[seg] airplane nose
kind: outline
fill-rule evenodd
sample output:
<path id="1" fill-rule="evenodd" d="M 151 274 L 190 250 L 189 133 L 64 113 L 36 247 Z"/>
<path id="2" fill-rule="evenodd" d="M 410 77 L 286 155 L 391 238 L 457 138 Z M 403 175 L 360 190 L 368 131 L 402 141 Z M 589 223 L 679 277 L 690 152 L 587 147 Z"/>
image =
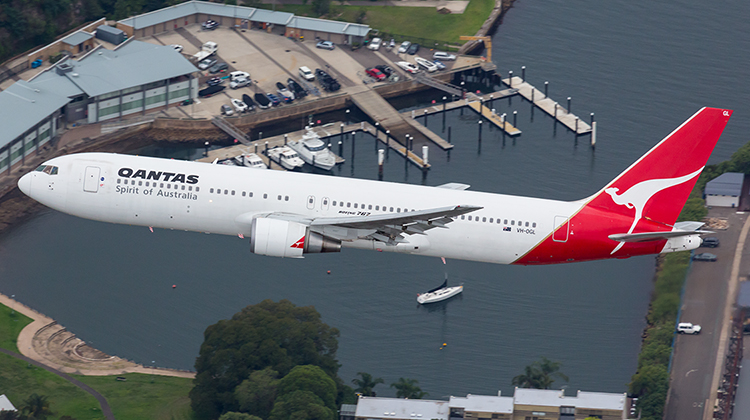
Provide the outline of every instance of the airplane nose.
<path id="1" fill-rule="evenodd" d="M 21 177 L 18 182 L 18 187 L 25 195 L 30 196 L 32 178 L 32 174 L 28 173 Z"/>

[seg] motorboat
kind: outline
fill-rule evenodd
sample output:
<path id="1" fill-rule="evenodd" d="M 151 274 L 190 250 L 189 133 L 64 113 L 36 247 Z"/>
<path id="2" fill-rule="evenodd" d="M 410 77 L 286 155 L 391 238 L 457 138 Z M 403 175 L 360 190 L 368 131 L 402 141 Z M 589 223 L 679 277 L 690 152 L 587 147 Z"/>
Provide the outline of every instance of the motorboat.
<path id="1" fill-rule="evenodd" d="M 293 170 L 297 168 L 301 168 L 304 164 L 304 162 L 294 150 L 287 146 L 280 146 L 272 149 L 268 150 L 267 154 L 269 158 L 283 167 L 288 170 Z"/>
<path id="2" fill-rule="evenodd" d="M 432 289 L 425 293 L 419 294 L 417 298 L 418 303 L 423 304 L 433 303 L 438 302 L 446 300 L 463 292 L 463 285 L 449 287 L 447 284 L 447 277 L 443 284 L 436 288 Z"/>
<path id="3" fill-rule="evenodd" d="M 299 141 L 288 142 L 287 146 L 296 151 L 300 158 L 306 163 L 325 170 L 330 170 L 336 165 L 336 157 L 326 146 L 325 142 L 321 140 L 319 136 L 308 126 L 304 127 L 306 131 Z"/>
<path id="4" fill-rule="evenodd" d="M 235 160 L 238 165 L 252 168 L 267 169 L 266 165 L 260 157 L 255 153 L 249 153 L 240 155 L 235 158 Z"/>
<path id="5" fill-rule="evenodd" d="M 270 107 L 271 102 L 269 98 L 264 94 L 260 93 L 257 93 L 253 96 L 255 97 L 255 101 L 261 109 L 266 109 Z"/>

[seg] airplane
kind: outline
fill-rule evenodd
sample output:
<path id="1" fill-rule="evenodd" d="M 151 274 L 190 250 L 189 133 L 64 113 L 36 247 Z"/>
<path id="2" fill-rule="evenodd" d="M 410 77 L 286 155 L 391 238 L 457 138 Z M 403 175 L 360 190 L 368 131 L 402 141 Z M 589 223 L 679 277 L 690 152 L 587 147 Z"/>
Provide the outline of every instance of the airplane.
<path id="1" fill-rule="evenodd" d="M 425 186 L 268 170 L 258 170 L 214 164 L 105 153 L 79 153 L 52 158 L 18 180 L 18 186 L 25 195 L 53 209 L 83 218 L 114 223 L 221 234 L 249 238 L 251 252 L 267 256 L 301 258 L 306 254 L 336 252 L 345 247 L 504 264 L 528 265 L 566 263 L 690 250 L 699 247 L 702 222 L 675 222 L 732 113 L 730 109 L 702 108 L 602 189 L 587 198 L 574 201 L 562 201 L 469 191 L 469 185 L 454 183 L 437 186 Z"/>

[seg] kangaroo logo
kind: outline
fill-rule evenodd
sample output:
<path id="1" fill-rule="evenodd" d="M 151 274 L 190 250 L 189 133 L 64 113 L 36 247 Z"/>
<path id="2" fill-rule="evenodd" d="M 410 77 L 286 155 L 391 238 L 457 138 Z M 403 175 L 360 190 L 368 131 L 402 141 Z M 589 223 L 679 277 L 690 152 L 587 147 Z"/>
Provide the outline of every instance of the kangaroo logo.
<path id="1" fill-rule="evenodd" d="M 639 221 L 642 217 L 643 210 L 648 201 L 657 193 L 663 190 L 686 182 L 699 175 L 703 168 L 703 167 L 694 172 L 677 178 L 647 180 L 634 185 L 621 194 L 617 194 L 620 188 L 614 187 L 606 188 L 605 192 L 610 195 L 612 199 L 616 204 L 625 206 L 629 209 L 635 209 L 635 213 L 633 222 L 627 233 L 631 234 Z M 611 255 L 620 249 L 625 243 L 621 241 L 611 253 Z"/>

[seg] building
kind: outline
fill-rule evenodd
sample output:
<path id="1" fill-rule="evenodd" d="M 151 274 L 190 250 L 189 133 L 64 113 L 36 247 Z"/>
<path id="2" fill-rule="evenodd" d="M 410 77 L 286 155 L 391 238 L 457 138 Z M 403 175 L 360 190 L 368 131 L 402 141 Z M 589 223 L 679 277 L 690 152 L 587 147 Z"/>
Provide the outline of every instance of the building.
<path id="1" fill-rule="evenodd" d="M 256 28 L 298 39 L 301 35 L 306 39 L 319 39 L 328 40 L 341 44 L 362 43 L 370 30 L 368 25 L 302 17 L 295 16 L 291 13 L 193 0 L 173 6 L 118 21 L 117 27 L 126 33 L 137 38 L 154 35 L 211 19 L 224 26 L 246 29 Z"/>
<path id="2" fill-rule="evenodd" d="M 0 412 L 5 411 L 17 411 L 16 409 L 6 396 L 7 395 L 4 394 L 0 395 Z"/>
<path id="3" fill-rule="evenodd" d="M 27 81 L 20 80 L 0 93 L 0 109 L 5 123 L 0 136 L 0 174 L 9 173 L 14 166 L 24 164 L 26 156 L 35 153 L 55 136 L 66 124 L 82 122 L 95 123 L 166 107 L 197 96 L 198 80 L 192 76 L 197 70 L 189 61 L 169 46 L 161 46 L 132 40 L 122 44 L 113 50 L 97 47 L 77 60 L 65 59 Z"/>
<path id="4" fill-rule="evenodd" d="M 706 205 L 712 207 L 738 207 L 743 186 L 744 174 L 740 173 L 725 173 L 708 182 L 705 188 L 705 193 Z"/>
<path id="5" fill-rule="evenodd" d="M 389 419 L 408 420 L 582 420 L 588 417 L 594 417 L 604 420 L 624 420 L 635 416 L 635 412 L 631 409 L 631 402 L 625 394 L 577 391 L 576 396 L 566 396 L 563 390 L 545 390 L 516 388 L 513 397 L 496 396 L 470 395 L 463 397 L 450 397 L 450 401 L 396 399 L 392 398 L 360 397 L 355 411 L 355 420 L 385 420 Z"/>

